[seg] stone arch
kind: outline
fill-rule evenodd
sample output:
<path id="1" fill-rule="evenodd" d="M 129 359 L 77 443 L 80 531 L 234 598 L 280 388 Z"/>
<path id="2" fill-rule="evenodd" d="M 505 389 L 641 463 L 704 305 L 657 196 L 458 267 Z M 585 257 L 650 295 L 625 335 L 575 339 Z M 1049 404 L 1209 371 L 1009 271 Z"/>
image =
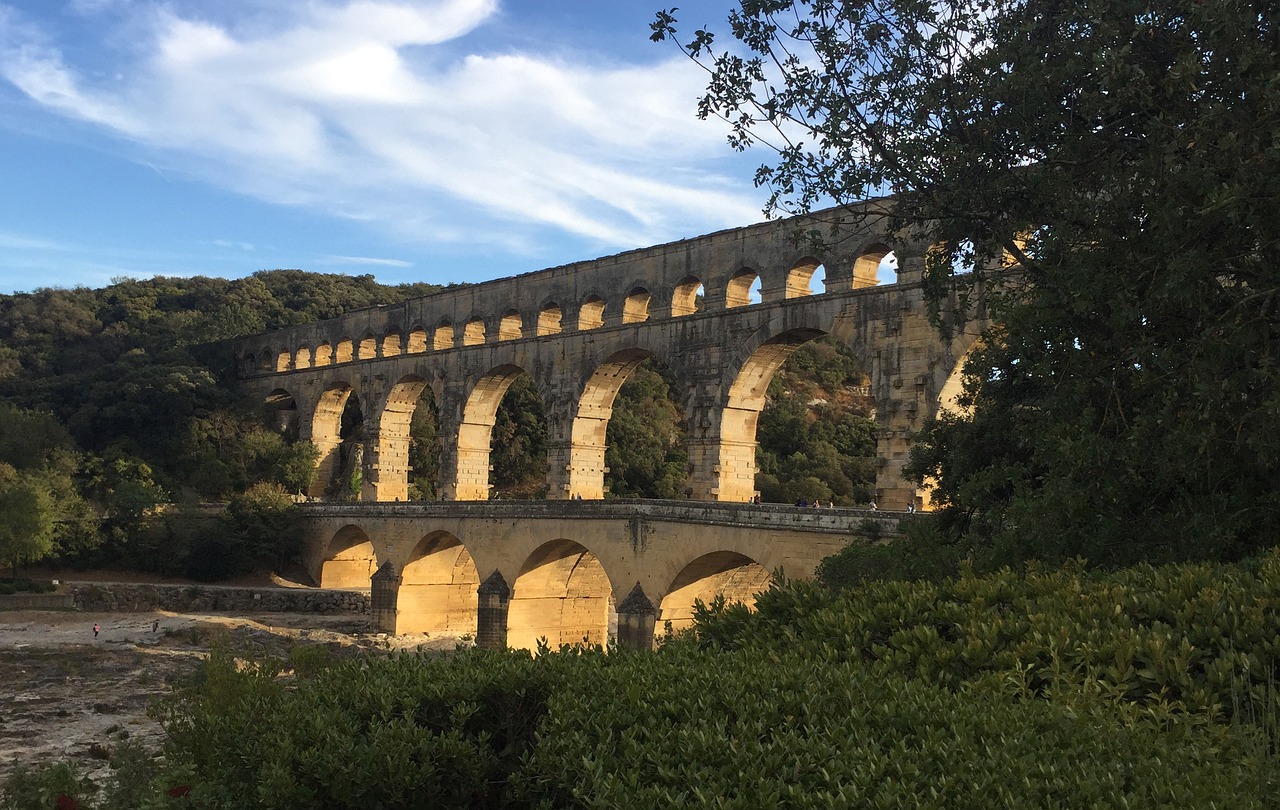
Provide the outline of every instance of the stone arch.
<path id="1" fill-rule="evenodd" d="M 421 632 L 436 636 L 476 635 L 477 631 L 479 575 L 471 555 L 457 537 L 445 531 L 437 531 L 425 535 L 416 545 L 403 569 L 397 604 L 397 632 Z"/>
<path id="2" fill-rule="evenodd" d="M 367 333 L 361 340 L 358 346 L 356 359 L 362 360 L 375 358 L 377 355 L 377 348 L 378 342 L 376 336 L 371 333 Z"/>
<path id="3" fill-rule="evenodd" d="M 410 423 L 419 398 L 428 383 L 418 375 L 408 375 L 391 387 L 381 413 L 374 449 L 376 462 L 372 471 L 374 478 L 371 482 L 373 499 L 379 501 L 408 501 Z"/>
<path id="4" fill-rule="evenodd" d="M 571 428 L 570 466 L 567 498 L 599 499 L 604 497 L 605 454 L 607 445 L 607 430 L 613 404 L 619 390 L 637 366 L 655 354 L 645 349 L 629 348 L 615 352 L 599 365 L 583 387 Z"/>
<path id="5" fill-rule="evenodd" d="M 720 414 L 717 484 L 717 500 L 744 502 L 754 497 L 756 434 L 759 413 L 764 406 L 769 383 L 778 369 L 799 346 L 826 333 L 816 328 L 794 328 L 771 337 L 753 348 L 734 374 Z"/>
<path id="6" fill-rule="evenodd" d="M 523 337 L 523 320 L 521 315 L 517 309 L 509 309 L 503 315 L 499 323 L 498 336 L 498 341 L 517 340 Z"/>
<path id="7" fill-rule="evenodd" d="M 605 300 L 598 295 L 592 294 L 585 298 L 579 308 L 577 329 L 581 331 L 603 327 L 605 314 Z"/>
<path id="8" fill-rule="evenodd" d="M 610 579 L 598 558 L 582 545 L 568 539 L 557 539 L 544 544 L 533 551 L 526 559 L 514 584 L 508 610 L 508 647 L 534 649 L 539 638 L 545 637 L 551 648 L 586 641 L 592 644 L 605 644 L 616 629 L 617 620 Z"/>
<path id="9" fill-rule="evenodd" d="M 353 358 L 353 342 L 351 338 L 347 337 L 343 337 L 337 343 L 334 354 L 334 363 L 338 364 L 350 362 Z"/>
<path id="10" fill-rule="evenodd" d="M 892 256 L 896 261 L 892 248 L 883 243 L 872 243 L 861 248 L 853 266 L 853 288 L 857 289 L 879 285 L 879 277 L 881 265 Z"/>
<path id="11" fill-rule="evenodd" d="M 703 283 L 696 277 L 690 276 L 683 279 L 675 286 L 671 303 L 671 316 L 676 317 L 693 314 L 699 311 L 701 302 L 700 295 L 703 290 Z"/>
<path id="12" fill-rule="evenodd" d="M 726 286 L 726 308 L 733 308 L 750 305 L 752 301 L 751 289 L 759 285 L 761 279 L 757 271 L 748 267 L 744 267 L 738 270 L 729 280 Z"/>
<path id="13" fill-rule="evenodd" d="M 259 356 L 257 367 L 258 371 L 268 373 L 275 371 L 276 361 L 276 356 L 271 349 L 263 349 Z"/>
<path id="14" fill-rule="evenodd" d="M 813 278 L 822 266 L 822 262 L 816 258 L 810 256 L 797 260 L 787 272 L 785 287 L 785 298 L 789 299 L 808 296 L 814 294 L 811 285 Z"/>
<path id="15" fill-rule="evenodd" d="M 400 355 L 402 343 L 401 336 L 398 330 L 393 330 L 384 335 L 381 342 L 380 349 L 380 356 L 385 357 L 392 357 Z"/>
<path id="16" fill-rule="evenodd" d="M 458 500 L 488 500 L 490 487 L 489 476 L 492 429 L 495 423 L 498 408 L 509 387 L 525 370 L 517 365 L 500 365 L 479 379 L 468 396 L 459 428 L 456 450 L 456 468 L 453 499 Z"/>
<path id="17" fill-rule="evenodd" d="M 322 497 L 328 484 L 334 477 L 339 460 L 339 448 L 341 444 L 341 418 L 353 388 L 345 382 L 331 383 L 318 397 L 311 421 L 310 439 L 319 451 L 317 463 L 318 474 L 309 494 L 313 497 Z"/>
<path id="18" fill-rule="evenodd" d="M 310 347 L 306 346 L 302 346 L 295 352 L 294 365 L 295 369 L 303 370 L 311 368 L 312 362 L 312 353 Z"/>
<path id="19" fill-rule="evenodd" d="M 277 373 L 291 370 L 293 359 L 291 353 L 287 348 L 283 348 L 277 353 L 274 366 L 274 369 Z"/>
<path id="20" fill-rule="evenodd" d="M 486 342 L 486 332 L 485 323 L 482 317 L 474 316 L 467 321 L 464 327 L 463 336 L 463 346 L 469 346 L 480 345 Z"/>
<path id="21" fill-rule="evenodd" d="M 634 286 L 627 295 L 624 301 L 622 322 L 625 324 L 646 322 L 649 318 L 649 307 L 651 295 L 647 289 L 641 286 Z"/>
<path id="22" fill-rule="evenodd" d="M 435 328 L 433 332 L 432 343 L 432 348 L 437 351 L 453 348 L 455 340 L 455 335 L 454 328 L 451 322 L 447 320 L 442 320 Z"/>
<path id="23" fill-rule="evenodd" d="M 350 524 L 338 530 L 326 546 L 321 565 L 319 580 L 320 587 L 325 588 L 369 590 L 370 578 L 377 569 L 376 553 L 372 542 L 366 533 L 356 525 Z"/>
<path id="24" fill-rule="evenodd" d="M 409 331 L 405 352 L 411 354 L 422 353 L 427 350 L 427 334 L 424 327 L 420 325 L 416 325 Z"/>
<path id="25" fill-rule="evenodd" d="M 240 359 L 240 369 L 243 374 L 250 375 L 256 372 L 257 368 L 257 358 L 255 352 L 246 352 Z"/>
<path id="26" fill-rule="evenodd" d="M 316 347 L 314 357 L 314 367 L 320 367 L 330 366 L 333 361 L 333 354 L 332 347 L 327 341 L 319 343 Z"/>
<path id="27" fill-rule="evenodd" d="M 536 336 L 560 334 L 562 330 L 562 310 L 556 302 L 547 302 L 540 308 L 536 328 Z"/>
<path id="28" fill-rule="evenodd" d="M 671 630 L 677 632 L 692 625 L 695 600 L 709 604 L 718 596 L 723 596 L 727 602 L 739 602 L 754 608 L 755 595 L 769 588 L 773 580 L 772 575 L 757 562 L 742 554 L 730 551 L 718 551 L 703 555 L 689 562 L 675 577 L 661 603 L 655 627 L 655 636 L 660 637 L 665 634 L 668 624 Z"/>

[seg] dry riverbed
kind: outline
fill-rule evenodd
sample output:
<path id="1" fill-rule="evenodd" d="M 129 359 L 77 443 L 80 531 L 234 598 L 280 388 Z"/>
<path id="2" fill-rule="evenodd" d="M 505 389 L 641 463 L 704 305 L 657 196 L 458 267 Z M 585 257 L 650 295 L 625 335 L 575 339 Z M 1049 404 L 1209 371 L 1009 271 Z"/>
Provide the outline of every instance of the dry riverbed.
<path id="1" fill-rule="evenodd" d="M 170 693 L 173 684 L 190 675 L 215 639 L 228 635 L 233 646 L 285 658 L 290 648 L 299 644 L 324 644 L 340 655 L 395 648 L 454 649 L 457 639 L 417 636 L 387 637 L 371 632 L 367 615 L 269 614 L 238 616 L 158 612 L 96 615 L 72 612 L 0 611 L 0 781 L 17 765 L 68 759 L 100 783 L 108 775 L 110 750 L 125 738 L 158 748 L 164 731 L 145 715 L 149 702 Z M 97 639 L 92 631 L 96 622 L 101 627 Z"/>

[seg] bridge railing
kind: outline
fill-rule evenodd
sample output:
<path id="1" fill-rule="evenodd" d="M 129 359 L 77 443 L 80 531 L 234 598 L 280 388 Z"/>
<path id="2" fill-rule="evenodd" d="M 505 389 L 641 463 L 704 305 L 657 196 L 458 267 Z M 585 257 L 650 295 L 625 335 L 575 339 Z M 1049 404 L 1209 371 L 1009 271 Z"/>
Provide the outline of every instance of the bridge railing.
<path id="1" fill-rule="evenodd" d="M 608 499 L 603 500 L 516 500 L 405 502 L 310 502 L 299 505 L 303 514 L 314 518 L 365 518 L 389 517 L 428 520 L 472 518 L 521 520 L 540 519 L 634 520 L 758 528 L 772 528 L 798 531 L 855 533 L 865 528 L 867 520 L 880 524 L 883 534 L 897 533 L 899 521 L 908 513 L 856 508 L 800 506 L 768 503 L 762 504 L 650 499 Z"/>

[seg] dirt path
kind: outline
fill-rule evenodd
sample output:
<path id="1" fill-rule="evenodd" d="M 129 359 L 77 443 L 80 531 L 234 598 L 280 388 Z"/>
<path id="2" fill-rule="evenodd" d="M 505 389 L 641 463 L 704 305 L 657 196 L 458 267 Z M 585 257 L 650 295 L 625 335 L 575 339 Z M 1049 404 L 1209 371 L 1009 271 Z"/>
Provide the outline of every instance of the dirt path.
<path id="1" fill-rule="evenodd" d="M 66 612 L 0 611 L 0 780 L 17 765 L 68 759 L 100 783 L 109 772 L 109 750 L 126 737 L 156 748 L 162 740 L 163 730 L 145 715 L 149 702 L 171 692 L 172 684 L 193 672 L 214 639 L 225 633 L 236 646 L 249 646 L 283 658 L 295 644 L 324 644 L 338 651 L 401 649 L 453 649 L 455 638 L 388 637 L 370 632 L 369 617 L 355 614 L 262 614 L 250 616 L 158 612 L 96 615 Z"/>

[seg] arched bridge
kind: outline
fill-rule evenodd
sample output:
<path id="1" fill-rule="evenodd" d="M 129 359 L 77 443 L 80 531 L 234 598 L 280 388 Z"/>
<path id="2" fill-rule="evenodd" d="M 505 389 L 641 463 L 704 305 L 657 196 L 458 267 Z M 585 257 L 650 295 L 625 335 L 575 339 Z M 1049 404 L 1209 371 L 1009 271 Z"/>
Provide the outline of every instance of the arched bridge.
<path id="1" fill-rule="evenodd" d="M 473 635 L 480 646 L 531 648 L 544 636 L 552 646 L 583 641 L 602 643 L 612 637 L 625 645 L 646 649 L 669 628 L 678 629 L 690 623 L 696 598 L 709 603 L 716 595 L 750 603 L 778 571 L 790 578 L 811 577 L 819 560 L 839 550 L 873 520 L 884 535 L 896 533 L 898 515 L 859 510 L 732 503 L 619 499 L 596 501 L 501 501 L 484 503 L 306 504 L 309 536 L 304 560 L 317 583 L 325 587 L 371 588 L 375 622 L 387 632 L 452 636 Z"/>
<path id="2" fill-rule="evenodd" d="M 685 492 L 691 500 L 745 502 L 755 495 L 755 430 L 770 379 L 792 351 L 810 339 L 830 334 L 853 350 L 869 376 L 878 421 L 876 498 L 883 508 L 927 507 L 927 498 L 901 477 L 912 437 L 953 390 L 961 358 L 972 347 L 980 323 L 943 341 L 929 322 L 920 281 L 927 245 L 893 242 L 884 228 L 885 200 L 808 217 L 765 223 L 490 282 L 449 289 L 400 304 L 356 311 L 335 319 L 243 339 L 238 345 L 243 385 L 297 419 L 300 434 L 321 449 L 317 496 L 334 474 L 340 442 L 341 415 L 349 398 L 357 397 L 364 417 L 362 501 L 406 501 L 410 418 L 422 392 L 430 386 L 438 407 L 441 496 L 450 501 L 488 499 L 490 438 L 500 400 L 518 375 L 529 374 L 544 402 L 549 434 L 546 481 L 549 499 L 603 499 L 607 427 L 616 393 L 631 372 L 649 356 L 663 359 L 681 381 L 689 460 Z M 898 260 L 897 282 L 877 286 L 877 266 L 892 252 Z M 820 268 L 826 280 L 822 290 L 810 289 Z"/>

